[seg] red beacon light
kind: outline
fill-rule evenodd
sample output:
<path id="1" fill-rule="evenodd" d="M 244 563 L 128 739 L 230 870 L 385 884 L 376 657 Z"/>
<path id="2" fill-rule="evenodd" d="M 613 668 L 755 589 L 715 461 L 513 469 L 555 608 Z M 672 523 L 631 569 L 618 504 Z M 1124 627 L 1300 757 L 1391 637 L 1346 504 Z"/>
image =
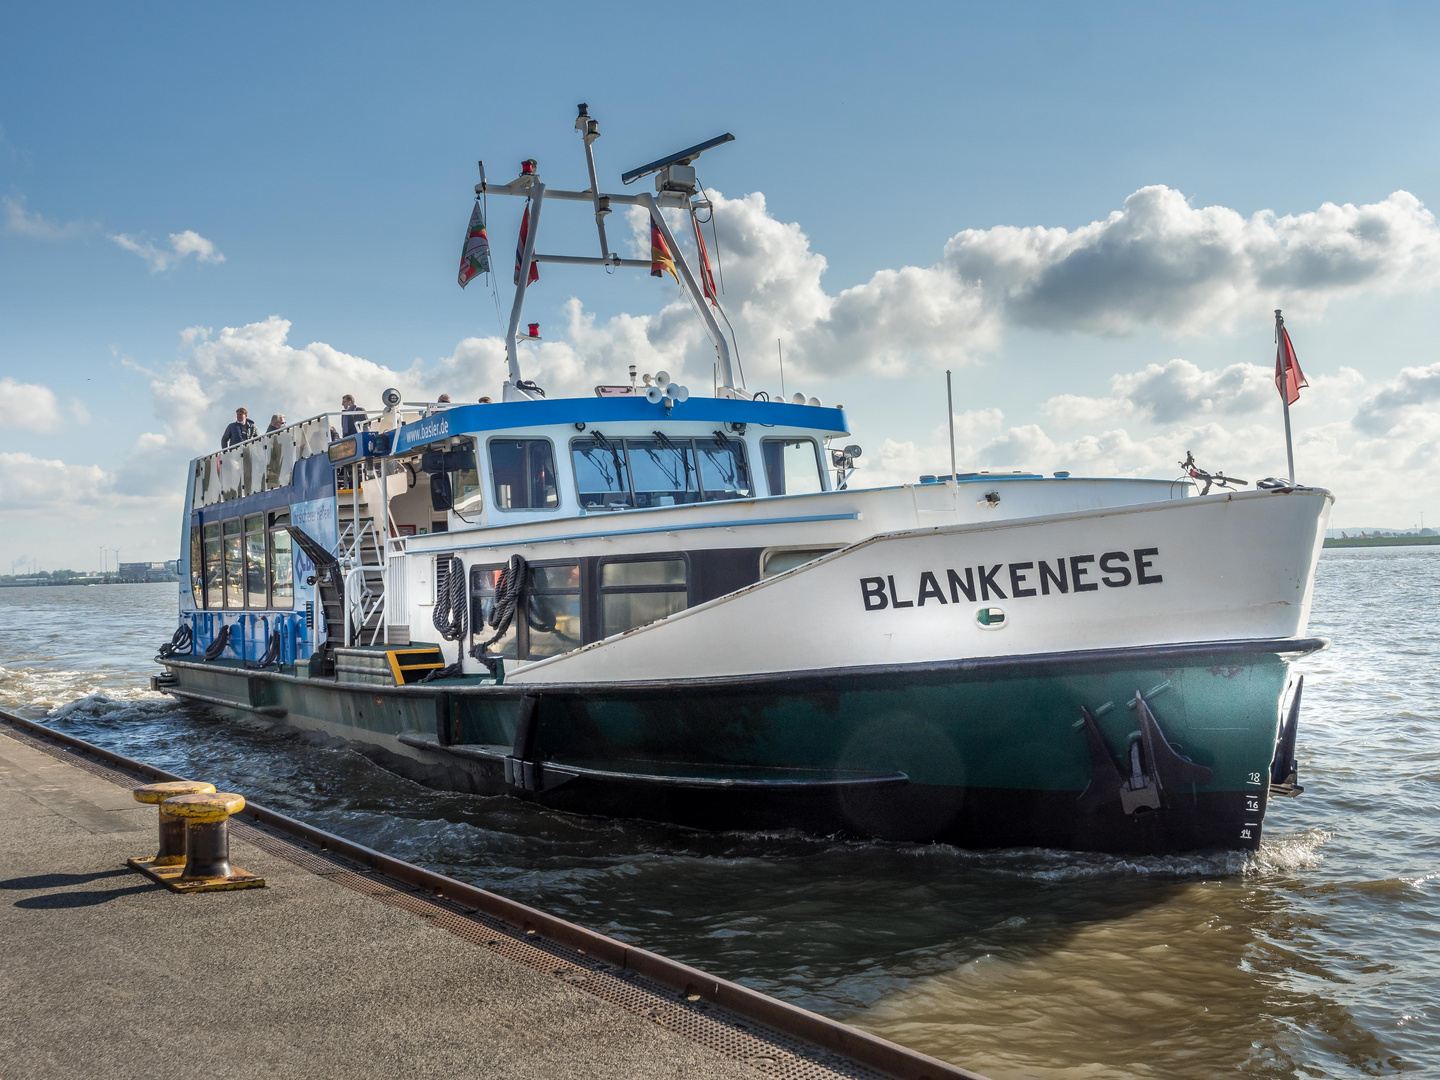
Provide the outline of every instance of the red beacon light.
<path id="1" fill-rule="evenodd" d="M 539 323 L 529 323 L 527 337 L 534 340 L 541 340 L 539 332 Z"/>
<path id="2" fill-rule="evenodd" d="M 521 175 L 535 175 L 537 167 L 537 163 L 536 159 L 527 159 L 521 162 Z"/>

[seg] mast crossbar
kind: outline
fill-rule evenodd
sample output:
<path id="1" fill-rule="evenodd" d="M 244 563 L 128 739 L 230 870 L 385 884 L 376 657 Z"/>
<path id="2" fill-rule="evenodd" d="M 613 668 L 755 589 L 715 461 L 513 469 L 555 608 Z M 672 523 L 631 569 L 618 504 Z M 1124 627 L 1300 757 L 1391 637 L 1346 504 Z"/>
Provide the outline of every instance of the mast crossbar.
<path id="1" fill-rule="evenodd" d="M 632 194 L 599 192 L 592 145 L 599 136 L 598 127 L 582 105 L 577 130 L 582 131 L 590 186 L 583 190 L 551 189 L 541 182 L 532 162 L 526 162 L 527 173 L 503 186 L 487 183 L 481 162 L 481 182 L 475 186 L 476 194 L 510 195 L 529 199 L 530 224 L 522 250 L 514 300 L 506 340 L 508 378 L 504 387 L 504 400 L 525 400 L 539 395 L 538 388 L 522 382 L 518 356 L 517 335 L 532 266 L 535 262 L 613 267 L 652 268 L 651 260 L 626 259 L 609 250 L 604 219 L 613 206 L 642 206 L 669 248 L 681 286 L 694 302 L 717 353 L 719 388 L 727 396 L 749 397 L 741 388 L 737 388 L 732 373 L 730 348 L 702 288 L 661 211 L 667 209 L 693 212 L 693 171 L 685 191 L 670 189 Z M 540 254 L 535 249 L 543 202 L 550 200 L 592 203 L 601 251 L 599 256 Z M 687 150 L 692 155 L 733 138 L 726 136 Z"/>

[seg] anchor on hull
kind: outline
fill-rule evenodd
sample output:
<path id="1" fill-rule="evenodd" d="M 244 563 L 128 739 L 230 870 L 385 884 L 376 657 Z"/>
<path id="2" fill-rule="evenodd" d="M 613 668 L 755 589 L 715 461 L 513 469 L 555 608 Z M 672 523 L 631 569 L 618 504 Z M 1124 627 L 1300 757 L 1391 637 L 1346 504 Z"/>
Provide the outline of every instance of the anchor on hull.
<path id="1" fill-rule="evenodd" d="M 1080 808 L 1088 813 L 1118 799 L 1126 816 L 1145 810 L 1156 810 L 1166 804 L 1166 793 L 1181 790 L 1186 784 L 1207 785 L 1212 777 L 1212 770 L 1191 761 L 1178 752 L 1163 733 L 1142 694 L 1137 691 L 1133 703 L 1141 728 L 1131 736 L 1127 755 L 1129 775 L 1123 777 L 1093 715 L 1087 707 L 1081 707 L 1091 765 L 1091 779 L 1077 801 Z"/>
<path id="2" fill-rule="evenodd" d="M 1303 793 L 1304 787 L 1298 783 L 1298 764 L 1295 757 L 1295 751 L 1300 705 L 1305 676 L 1299 675 L 1286 718 L 1280 729 L 1270 775 L 1270 794 L 1291 797 L 1295 797 Z"/>

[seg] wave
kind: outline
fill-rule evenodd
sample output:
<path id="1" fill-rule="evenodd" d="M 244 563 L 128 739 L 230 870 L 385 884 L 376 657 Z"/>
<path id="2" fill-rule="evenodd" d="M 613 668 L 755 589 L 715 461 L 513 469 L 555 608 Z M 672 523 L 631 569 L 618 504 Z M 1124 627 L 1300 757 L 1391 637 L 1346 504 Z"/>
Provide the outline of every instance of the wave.
<path id="1" fill-rule="evenodd" d="M 169 700 L 143 686 L 134 684 L 134 674 L 102 669 L 78 670 L 22 666 L 16 667 L 0 666 L 0 707 L 52 716 L 57 709 L 68 708 L 92 699 L 103 699 L 116 701 Z"/>

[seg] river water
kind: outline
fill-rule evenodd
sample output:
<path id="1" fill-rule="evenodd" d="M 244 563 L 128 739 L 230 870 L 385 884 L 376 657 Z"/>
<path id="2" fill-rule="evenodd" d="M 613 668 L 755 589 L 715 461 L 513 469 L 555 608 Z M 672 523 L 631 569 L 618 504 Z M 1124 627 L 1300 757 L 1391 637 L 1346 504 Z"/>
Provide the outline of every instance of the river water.
<path id="1" fill-rule="evenodd" d="M 432 791 L 382 771 L 357 754 L 272 736 L 148 692 L 154 649 L 174 628 L 175 585 L 0 589 L 0 706 L 123 753 L 233 790 L 337 832 L 996 1077 L 1344 1077 L 1399 1073 L 1440 1076 L 1440 653 L 1435 631 L 1440 589 L 1440 549 L 1327 550 L 1320 562 L 1312 632 L 1333 638 L 1333 648 L 1308 658 L 1299 747 L 1304 796 L 1272 802 L 1260 852 L 1126 858 L 1034 850 L 970 853 L 946 846 L 848 842 L 786 834 L 704 834 L 661 826 L 568 817 L 512 801 Z"/>

